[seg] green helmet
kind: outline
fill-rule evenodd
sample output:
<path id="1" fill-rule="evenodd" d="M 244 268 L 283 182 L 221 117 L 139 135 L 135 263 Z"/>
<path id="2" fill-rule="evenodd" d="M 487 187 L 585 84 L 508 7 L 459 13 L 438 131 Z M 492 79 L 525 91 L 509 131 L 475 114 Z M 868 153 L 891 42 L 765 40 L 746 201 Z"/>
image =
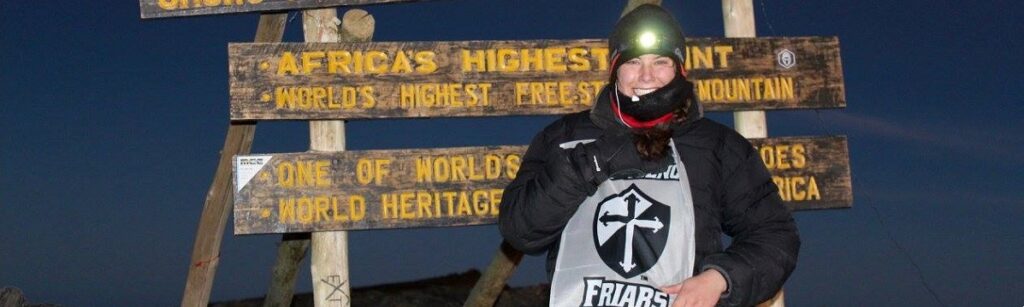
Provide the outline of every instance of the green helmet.
<path id="1" fill-rule="evenodd" d="M 647 54 L 656 54 L 673 58 L 681 68 L 685 61 L 684 45 L 685 39 L 683 32 L 679 24 L 669 13 L 659 6 L 650 4 L 644 4 L 636 8 L 621 18 L 616 25 L 608 41 L 610 53 L 611 73 L 613 77 L 619 66 L 626 61 Z"/>

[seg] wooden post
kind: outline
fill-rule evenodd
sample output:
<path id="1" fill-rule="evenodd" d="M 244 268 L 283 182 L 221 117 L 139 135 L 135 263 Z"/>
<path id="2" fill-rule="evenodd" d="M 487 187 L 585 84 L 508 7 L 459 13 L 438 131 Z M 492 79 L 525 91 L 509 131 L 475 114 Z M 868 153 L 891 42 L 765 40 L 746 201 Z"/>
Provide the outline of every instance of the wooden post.
<path id="1" fill-rule="evenodd" d="M 237 154 L 244 154 L 250 151 L 255 131 L 255 122 L 236 122 L 230 124 L 221 153 L 219 163 L 205 201 L 197 232 L 181 306 L 204 306 L 208 304 L 213 281 L 219 261 L 219 252 L 228 216 L 232 192 L 231 185 L 232 157 Z M 260 20 L 255 39 L 256 42 L 281 42 L 287 17 L 286 13 L 275 14 L 261 14 Z"/>
<path id="2" fill-rule="evenodd" d="M 723 16 L 725 23 L 725 31 L 726 37 L 756 37 L 756 32 L 754 14 L 752 0 L 722 0 Z M 739 111 L 734 113 L 734 129 L 746 138 L 763 138 L 767 137 L 767 132 L 765 116 L 765 112 L 760 110 L 753 111 Z"/>
<path id="3" fill-rule="evenodd" d="M 286 307 L 290 306 L 294 296 L 294 286 L 299 265 L 305 257 L 308 251 L 310 243 L 310 233 L 287 233 L 282 235 L 282 239 L 278 247 L 277 258 L 272 273 L 271 282 L 263 303 L 263 307 Z"/>
<path id="4" fill-rule="evenodd" d="M 726 37 L 756 37 L 756 29 L 753 6 L 752 0 L 722 0 L 722 10 L 724 22 L 724 28 Z M 734 112 L 734 129 L 746 138 L 767 138 L 767 127 L 765 111 L 758 110 L 752 111 L 742 111 Z M 758 307 L 784 307 L 783 294 L 781 289 L 773 298 L 758 305 Z"/>
<path id="5" fill-rule="evenodd" d="M 499 248 L 487 270 L 483 273 L 471 291 L 467 300 L 463 306 L 466 307 L 486 307 L 493 306 L 504 288 L 507 280 L 515 270 L 523 258 L 523 253 L 515 249 L 503 240 Z"/>
<path id="6" fill-rule="evenodd" d="M 313 282 L 315 306 L 338 306 L 347 307 L 351 305 L 348 260 L 347 231 L 335 231 L 333 232 L 312 232 L 312 243 L 311 270 Z M 370 40 L 374 29 L 374 18 L 365 11 L 356 9 L 346 11 L 343 22 L 338 20 L 336 9 L 304 10 L 303 17 L 304 38 L 308 42 L 338 42 L 343 40 L 353 42 Z M 341 151 L 345 150 L 344 122 L 338 120 L 310 122 L 310 148 L 314 151 Z"/>
<path id="7" fill-rule="evenodd" d="M 625 15 L 639 6 L 645 4 L 651 4 L 660 6 L 662 2 L 661 0 L 629 0 L 627 4 L 621 14 L 620 17 Z"/>

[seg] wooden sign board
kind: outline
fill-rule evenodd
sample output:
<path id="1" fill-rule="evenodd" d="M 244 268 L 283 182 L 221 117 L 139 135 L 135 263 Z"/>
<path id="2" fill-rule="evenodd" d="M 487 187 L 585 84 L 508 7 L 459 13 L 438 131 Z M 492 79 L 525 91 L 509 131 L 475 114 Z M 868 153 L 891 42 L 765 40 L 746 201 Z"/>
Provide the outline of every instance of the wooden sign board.
<path id="1" fill-rule="evenodd" d="M 298 153 L 236 156 L 234 161 L 235 191 L 234 198 L 235 234 L 247 234 L 424 227 L 440 227 L 491 224 L 495 223 L 503 190 L 517 173 L 526 146 L 498 146 L 427 149 L 354 151 L 332 153 Z M 752 140 L 771 171 L 788 206 L 794 210 L 850 207 L 852 202 L 847 145 L 845 137 L 787 138 Z"/>
<path id="2" fill-rule="evenodd" d="M 831 136 L 829 137 L 792 137 L 757 139 L 750 139 L 763 160 L 779 190 L 779 194 L 790 210 L 797 210 L 848 208 L 852 206 L 852 191 L 849 159 L 848 144 L 845 136 Z"/>
<path id="3" fill-rule="evenodd" d="M 140 0 L 141 19 L 225 14 L 251 12 L 278 11 L 355 5 L 409 1 L 413 0 Z"/>
<path id="4" fill-rule="evenodd" d="M 530 41 L 388 42 L 352 43 L 292 43 L 272 44 L 234 43 L 229 45 L 231 112 L 232 120 L 290 120 L 529 115 L 564 114 L 589 109 L 608 80 L 608 50 L 605 40 L 538 40 Z M 845 97 L 837 37 L 797 37 L 793 38 L 696 38 L 688 40 L 686 66 L 699 99 L 709 111 L 768 109 L 845 108 Z"/>

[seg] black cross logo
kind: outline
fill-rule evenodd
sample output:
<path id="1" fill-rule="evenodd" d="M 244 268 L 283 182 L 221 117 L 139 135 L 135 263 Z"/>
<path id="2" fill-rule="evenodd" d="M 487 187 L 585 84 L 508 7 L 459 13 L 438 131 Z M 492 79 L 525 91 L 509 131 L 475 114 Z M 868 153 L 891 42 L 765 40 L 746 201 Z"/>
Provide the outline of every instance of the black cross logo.
<path id="1" fill-rule="evenodd" d="M 637 266 L 633 259 L 633 247 L 634 233 L 637 228 L 645 228 L 651 230 L 656 234 L 664 225 L 656 215 L 653 220 L 641 220 L 636 211 L 636 207 L 640 200 L 635 193 L 631 193 L 624 199 L 627 203 L 627 216 L 615 215 L 611 215 L 606 211 L 603 215 L 599 217 L 598 221 L 607 227 L 610 222 L 616 222 L 621 223 L 621 227 L 625 228 L 625 238 L 623 259 L 619 264 L 626 273 L 630 272 Z"/>

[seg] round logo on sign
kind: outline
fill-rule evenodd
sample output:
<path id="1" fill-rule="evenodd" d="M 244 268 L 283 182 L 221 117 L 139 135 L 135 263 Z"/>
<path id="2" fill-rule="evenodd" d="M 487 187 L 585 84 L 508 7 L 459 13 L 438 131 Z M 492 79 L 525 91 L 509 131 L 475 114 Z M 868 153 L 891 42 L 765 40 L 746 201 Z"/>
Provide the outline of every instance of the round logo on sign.
<path id="1" fill-rule="evenodd" d="M 787 49 L 781 49 L 777 54 L 777 62 L 781 67 L 785 69 L 789 69 L 796 65 L 796 58 L 795 53 Z"/>
<path id="2" fill-rule="evenodd" d="M 631 186 L 620 193 L 605 198 L 598 206 L 594 220 L 594 240 L 599 255 L 606 265 L 623 277 L 631 278 L 647 271 L 656 264 L 666 246 L 670 221 L 670 207 L 648 196 L 635 185 Z"/>

